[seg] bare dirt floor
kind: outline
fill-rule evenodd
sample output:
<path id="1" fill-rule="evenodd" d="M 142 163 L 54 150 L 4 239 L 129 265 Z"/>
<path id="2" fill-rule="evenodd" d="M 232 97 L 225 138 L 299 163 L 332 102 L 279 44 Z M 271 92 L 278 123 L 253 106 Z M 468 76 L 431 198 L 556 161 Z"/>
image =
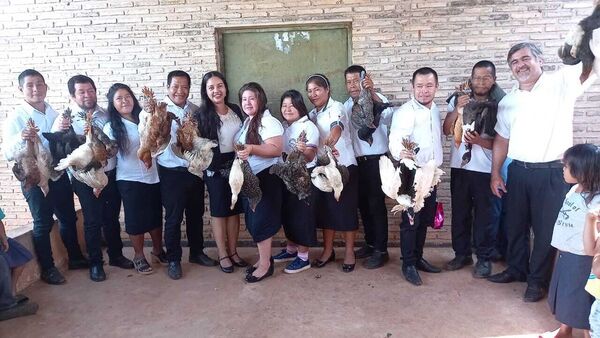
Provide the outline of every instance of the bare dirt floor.
<path id="1" fill-rule="evenodd" d="M 231 274 L 225 274 L 216 267 L 204 267 L 188 263 L 186 249 L 182 264 L 185 277 L 177 281 L 169 280 L 164 266 L 154 265 L 155 273 L 148 276 L 106 265 L 107 281 L 99 283 L 90 281 L 86 270 L 66 272 L 67 284 L 53 287 L 40 281 L 22 292 L 41 305 L 37 315 L 0 322 L 0 337 L 304 337 L 375 337 L 380 338 L 413 337 L 537 337 L 541 333 L 557 328 L 558 324 L 550 313 L 546 300 L 532 304 L 521 301 L 526 283 L 496 284 L 472 278 L 470 267 L 457 271 L 437 274 L 420 273 L 425 284 L 416 288 L 404 280 L 400 271 L 399 248 L 390 248 L 390 260 L 382 269 L 368 270 L 358 264 L 354 273 L 341 272 L 343 250 L 337 249 L 338 260 L 321 269 L 313 268 L 291 276 L 282 272 L 286 263 L 277 264 L 274 276 L 255 284 L 244 283 L 244 269 L 238 268 Z M 425 248 L 425 258 L 441 267 L 454 256 L 451 248 Z M 241 256 L 253 263 L 257 257 L 256 248 L 239 249 Z M 215 248 L 208 248 L 206 253 L 216 258 Z M 319 255 L 319 248 L 311 251 L 311 259 Z M 133 249 L 126 247 L 125 254 L 131 258 Z M 495 263 L 494 272 L 500 271 L 505 267 Z"/>

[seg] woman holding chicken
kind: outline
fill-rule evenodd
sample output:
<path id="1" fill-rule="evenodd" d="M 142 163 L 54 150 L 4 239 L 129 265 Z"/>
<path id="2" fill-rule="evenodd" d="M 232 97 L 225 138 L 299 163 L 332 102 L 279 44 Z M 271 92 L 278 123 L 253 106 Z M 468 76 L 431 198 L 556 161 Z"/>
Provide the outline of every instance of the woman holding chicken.
<path id="1" fill-rule="evenodd" d="M 125 230 L 129 235 L 135 253 L 133 261 L 136 271 L 141 274 L 150 274 L 154 271 L 144 256 L 144 233 L 149 232 L 152 239 L 154 256 L 165 256 L 162 244 L 162 208 L 158 173 L 156 164 L 153 158 L 151 168 L 147 168 L 137 155 L 137 151 L 140 146 L 140 135 L 138 129 L 142 109 L 129 86 L 121 83 L 115 83 L 110 88 L 107 95 L 108 103 L 107 111 L 109 116 L 109 121 L 104 127 L 104 132 L 112 139 L 116 141 L 118 146 L 116 170 L 117 185 L 123 201 L 125 220 Z"/>
<path id="2" fill-rule="evenodd" d="M 357 164 L 352 146 L 351 136 L 347 128 L 348 124 L 348 117 L 343 105 L 331 98 L 329 81 L 323 74 L 312 74 L 306 82 L 306 89 L 308 97 L 315 107 L 309 114 L 310 119 L 317 125 L 320 135 L 320 147 L 329 146 L 336 155 L 338 164 L 347 167 L 349 176 L 347 182 L 343 182 L 343 187 L 333 187 L 334 192 L 327 192 L 319 191 L 316 204 L 320 206 L 317 213 L 317 227 L 322 228 L 323 232 L 324 249 L 320 257 L 313 264 L 318 268 L 324 267 L 327 263 L 335 261 L 335 253 L 333 249 L 333 242 L 336 230 L 344 233 L 345 247 L 344 262 L 341 269 L 345 272 L 353 272 L 355 265 L 354 247 L 355 233 L 358 227 L 357 211 L 358 205 L 358 187 Z M 343 188 L 340 195 L 335 190 Z"/>
<path id="3" fill-rule="evenodd" d="M 201 136 L 218 142 L 218 146 L 213 149 L 214 154 L 212 162 L 205 172 L 204 179 L 208 190 L 211 219 L 211 226 L 218 252 L 220 269 L 226 273 L 233 273 L 234 266 L 245 267 L 249 264 L 237 255 L 237 246 L 240 224 L 240 218 L 239 214 L 243 212 L 240 200 L 231 209 L 231 189 L 229 185 L 227 176 L 222 174 L 222 170 L 230 168 L 235 157 L 233 136 L 240 130 L 244 119 L 240 107 L 229 102 L 229 90 L 224 76 L 220 72 L 210 71 L 203 76 L 201 86 L 201 95 L 202 103 L 195 114 L 199 127 Z"/>
<path id="4" fill-rule="evenodd" d="M 247 270 L 246 281 L 250 283 L 258 282 L 272 275 L 274 271 L 274 263 L 271 255 L 272 237 L 280 230 L 281 224 L 282 183 L 276 175 L 269 173 L 269 168 L 277 163 L 282 153 L 282 140 L 283 128 L 280 122 L 272 116 L 266 106 L 267 100 L 264 90 L 258 83 L 251 82 L 242 86 L 239 92 L 239 99 L 243 110 L 248 116 L 234 139 L 240 146 L 237 151 L 238 158 L 247 161 L 252 173 L 258 177 L 259 187 L 251 187 L 262 191 L 262 197 L 256 206 L 247 198 L 243 198 L 243 204 L 245 212 L 245 223 L 253 239 L 257 243 L 259 254 L 259 261 Z"/>

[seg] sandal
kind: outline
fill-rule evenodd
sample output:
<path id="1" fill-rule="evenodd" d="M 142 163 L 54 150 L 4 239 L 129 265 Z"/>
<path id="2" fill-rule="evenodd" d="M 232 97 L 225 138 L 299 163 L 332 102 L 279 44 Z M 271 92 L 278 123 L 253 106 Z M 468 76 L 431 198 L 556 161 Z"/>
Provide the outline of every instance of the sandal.
<path id="1" fill-rule="evenodd" d="M 133 261 L 134 267 L 137 272 L 143 275 L 153 274 L 153 270 L 152 268 L 145 258 L 146 257 L 140 257 L 138 258 L 134 258 Z"/>
<path id="2" fill-rule="evenodd" d="M 222 266 L 221 263 L 224 259 L 228 259 L 232 256 L 226 256 L 224 257 L 219 259 L 219 266 L 222 272 L 223 271 L 225 273 L 230 273 L 234 272 L 234 268 L 233 265 L 231 265 L 227 267 Z M 232 262 L 231 262 L 232 264 L 234 263 Z"/>
<path id="3" fill-rule="evenodd" d="M 166 253 L 164 250 L 160 250 L 162 251 L 158 254 L 155 254 L 155 253 L 151 251 L 151 259 L 152 263 L 159 263 L 162 265 L 167 266 L 169 262 L 168 262 L 167 258 Z"/>
<path id="4" fill-rule="evenodd" d="M 247 267 L 249 264 L 238 255 L 237 252 L 234 252 L 233 254 L 229 256 L 229 257 L 234 265 L 238 267 Z M 240 260 L 238 261 L 237 261 L 232 257 L 237 256 L 237 258 Z"/>

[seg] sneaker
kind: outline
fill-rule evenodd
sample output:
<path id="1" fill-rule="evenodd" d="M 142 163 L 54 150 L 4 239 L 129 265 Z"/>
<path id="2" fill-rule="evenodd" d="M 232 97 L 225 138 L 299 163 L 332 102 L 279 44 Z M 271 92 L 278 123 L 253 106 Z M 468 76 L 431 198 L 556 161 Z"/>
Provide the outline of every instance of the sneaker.
<path id="1" fill-rule="evenodd" d="M 297 252 L 293 253 L 288 253 L 286 249 L 283 249 L 280 253 L 274 256 L 273 257 L 274 262 L 276 263 L 288 261 L 291 261 L 297 258 Z"/>
<path id="2" fill-rule="evenodd" d="M 285 273 L 287 273 L 291 274 L 300 272 L 308 269 L 312 266 L 308 260 L 306 261 L 303 260 L 298 257 L 296 257 L 292 262 L 288 264 L 284 270 Z"/>

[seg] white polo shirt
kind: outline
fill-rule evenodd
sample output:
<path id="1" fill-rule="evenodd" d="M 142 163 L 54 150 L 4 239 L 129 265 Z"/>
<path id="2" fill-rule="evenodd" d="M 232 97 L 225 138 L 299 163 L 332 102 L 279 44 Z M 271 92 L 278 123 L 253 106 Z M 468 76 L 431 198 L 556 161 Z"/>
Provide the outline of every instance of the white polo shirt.
<path id="1" fill-rule="evenodd" d="M 284 129 L 283 140 L 284 144 L 283 147 L 285 153 L 290 154 L 295 148 L 297 139 L 302 131 L 305 131 L 307 141 L 306 143 L 307 147 L 312 147 L 316 149 L 318 147 L 319 139 L 319 131 L 313 122 L 308 119 L 308 116 L 305 116 L 289 125 L 284 120 L 283 125 Z M 316 166 L 317 160 L 316 156 L 311 162 L 307 163 L 306 167 L 309 168 Z"/>
<path id="2" fill-rule="evenodd" d="M 116 180 L 133 181 L 149 184 L 154 184 L 159 182 L 159 178 L 156 161 L 153 157 L 151 168 L 147 169 L 142 161 L 137 157 L 137 151 L 140 146 L 140 138 L 138 130 L 138 125 L 126 119 L 121 118 L 127 132 L 128 146 L 127 154 L 119 150 L 116 156 L 117 161 L 116 172 Z M 110 121 L 104 127 L 104 131 L 109 138 L 115 140 Z"/>
<path id="3" fill-rule="evenodd" d="M 471 151 L 471 159 L 465 166 L 461 166 L 462 162 L 462 158 L 466 151 L 466 143 L 462 141 L 457 149 L 453 141 L 451 145 L 450 166 L 452 168 L 456 168 L 485 173 L 491 173 L 492 163 L 492 149 L 487 149 L 479 145 L 472 144 Z M 456 97 L 453 97 L 448 104 L 447 109 L 448 112 L 454 111 Z M 493 138 L 484 133 L 480 136 L 483 138 L 492 139 Z"/>
<path id="4" fill-rule="evenodd" d="M 42 133 L 51 131 L 54 122 L 58 114 L 48 103 L 45 103 L 45 112 L 40 112 L 34 108 L 24 100 L 20 105 L 16 107 L 14 112 L 8 116 L 4 122 L 2 148 L 5 158 L 9 161 L 13 161 L 16 152 L 25 146 L 25 142 L 21 137 L 22 130 L 26 128 L 29 118 L 32 118 L 35 124 L 39 129 L 38 134 L 43 145 L 47 150 L 49 145 L 47 140 L 42 135 Z"/>
<path id="5" fill-rule="evenodd" d="M 261 145 L 266 140 L 270 138 L 283 135 L 283 128 L 281 123 L 274 117 L 270 113 L 268 109 L 263 114 L 258 132 L 262 140 Z M 279 161 L 280 157 L 263 157 L 256 155 L 250 155 L 247 162 L 249 163 L 253 173 L 257 174 L 275 164 Z M 253 117 L 248 116 L 245 120 L 242 127 L 235 136 L 236 143 L 246 144 L 246 137 L 250 122 Z"/>
<path id="6" fill-rule="evenodd" d="M 317 111 L 315 108 L 309 112 L 309 117 L 318 128 L 320 136 L 319 145 L 322 146 L 325 140 L 329 135 L 332 128 L 338 125 L 342 127 L 342 133 L 335 146 L 339 153 L 338 161 L 341 165 L 348 166 L 357 164 L 352 144 L 352 139 L 350 134 L 348 114 L 344 107 L 344 105 L 330 97 L 326 105 L 321 111 Z"/>
<path id="7" fill-rule="evenodd" d="M 501 136 L 509 140 L 508 157 L 525 162 L 547 162 L 561 159 L 563 152 L 573 145 L 573 113 L 575 101 L 596 78 L 594 74 L 582 85 L 579 78 L 582 68 L 581 64 L 571 66 L 564 66 L 558 71 L 551 73 L 543 72 L 531 91 L 520 90 L 518 84 L 499 102 L 498 113 L 498 120 L 494 130 Z"/>
<path id="8" fill-rule="evenodd" d="M 386 153 L 388 150 L 389 139 L 388 141 L 388 134 L 394 111 L 391 107 L 383 111 L 380 118 L 380 123 L 372 135 L 373 141 L 372 145 L 370 145 L 365 141 L 361 140 L 358 136 L 357 131 L 350 121 L 349 126 L 351 133 L 353 148 L 356 156 L 378 155 Z M 349 117 L 352 113 L 352 109 L 354 102 L 350 96 L 343 105 Z M 379 98 L 385 103 L 389 102 L 387 98 L 380 93 L 376 93 Z"/>
<path id="9" fill-rule="evenodd" d="M 188 161 L 175 155 L 170 145 L 177 143 L 177 130 L 180 128 L 176 121 L 172 121 L 171 128 L 171 138 L 169 144 L 161 154 L 157 156 L 157 163 L 162 166 L 167 168 L 182 167 L 188 167 Z M 167 110 L 177 116 L 182 123 L 186 113 L 194 113 L 198 108 L 197 106 L 186 100 L 186 105 L 182 108 L 172 102 L 172 101 L 167 95 L 163 100 L 167 105 Z M 142 125 L 142 117 L 140 114 L 140 125 Z M 143 117 L 147 119 L 147 116 Z"/>
<path id="10" fill-rule="evenodd" d="M 426 164 L 429 160 L 434 159 L 437 166 L 441 166 L 443 160 L 442 139 L 440 111 L 434 101 L 430 109 L 421 104 L 413 98 L 396 110 L 393 116 L 392 121 L 389 139 L 389 148 L 392 155 L 396 160 L 400 160 L 400 152 L 404 149 L 401 141 L 405 138 L 417 143 L 419 150 L 415 157 L 415 161 L 417 165 L 422 166 Z"/>

